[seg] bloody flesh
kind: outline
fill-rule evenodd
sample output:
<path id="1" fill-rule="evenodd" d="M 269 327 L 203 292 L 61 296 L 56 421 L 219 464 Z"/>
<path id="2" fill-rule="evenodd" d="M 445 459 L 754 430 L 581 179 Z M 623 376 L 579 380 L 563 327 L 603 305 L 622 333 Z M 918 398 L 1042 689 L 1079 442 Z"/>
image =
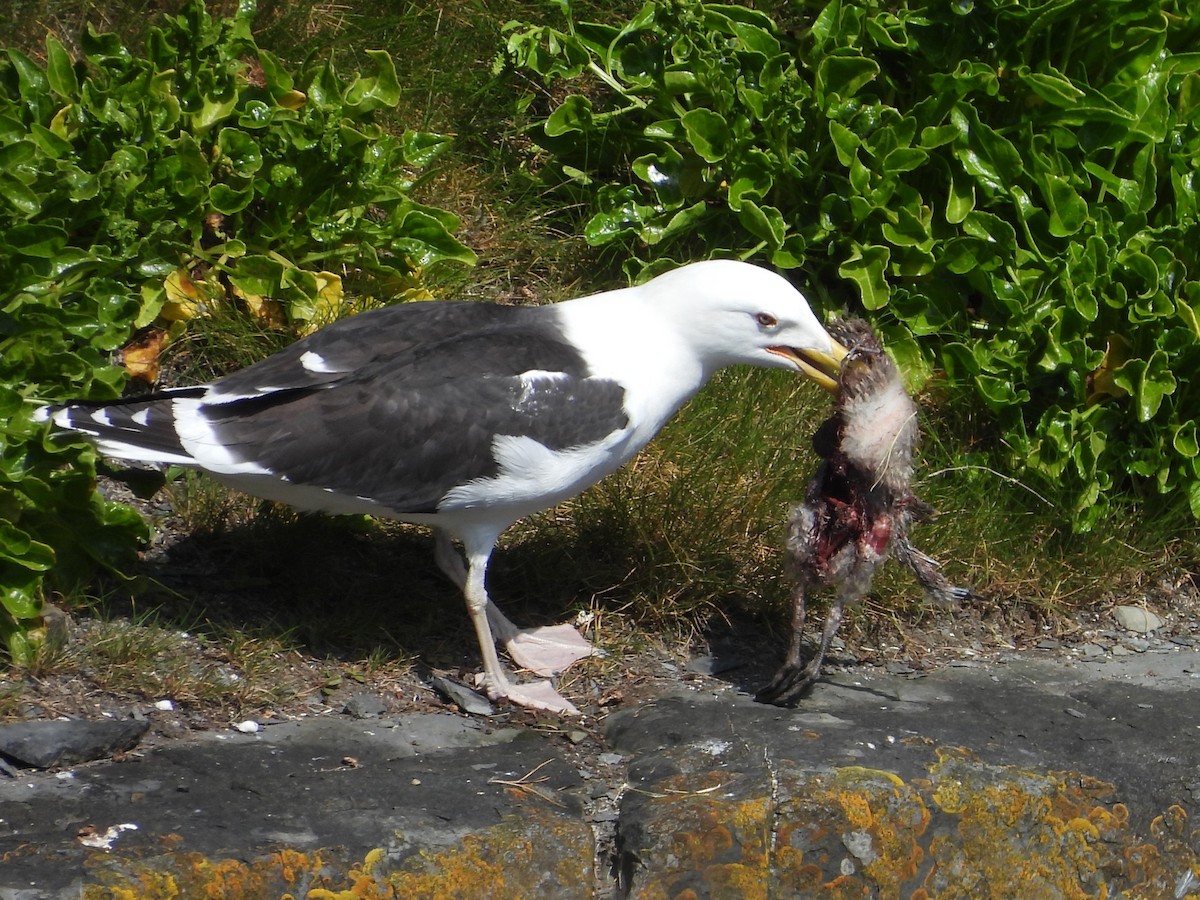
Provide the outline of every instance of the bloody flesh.
<path id="1" fill-rule="evenodd" d="M 928 595 L 939 602 L 953 603 L 970 597 L 970 591 L 950 585 L 939 570 L 939 563 L 912 546 L 907 535 L 912 522 L 928 519 L 934 511 L 911 492 L 913 453 L 918 439 L 917 408 L 904 389 L 898 370 L 865 321 L 853 319 L 832 323 L 828 331 L 850 350 L 843 364 L 835 412 L 814 435 L 814 446 L 822 461 L 808 487 L 805 500 L 790 510 L 785 560 L 786 573 L 794 583 L 792 637 L 785 661 L 773 680 L 759 691 L 757 700 L 778 705 L 794 705 L 819 677 L 822 662 L 848 603 L 857 602 L 865 595 L 876 570 L 891 553 L 912 570 Z M 837 585 L 816 652 L 805 662 L 802 644 L 808 595 L 812 587 Z"/>

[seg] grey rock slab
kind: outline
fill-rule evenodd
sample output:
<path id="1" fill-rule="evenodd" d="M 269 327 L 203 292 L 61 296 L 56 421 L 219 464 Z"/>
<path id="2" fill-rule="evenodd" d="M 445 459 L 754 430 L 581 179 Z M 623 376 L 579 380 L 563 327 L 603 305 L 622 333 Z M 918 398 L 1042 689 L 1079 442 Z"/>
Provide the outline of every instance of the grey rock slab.
<path id="1" fill-rule="evenodd" d="M 137 744 L 149 728 L 149 721 L 143 718 L 122 720 L 59 720 L 18 722 L 0 725 L 0 755 L 21 766 L 44 768 L 73 765 L 107 757 L 117 752 L 129 750 Z"/>
<path id="2" fill-rule="evenodd" d="M 184 884 L 186 859 L 270 861 L 281 847 L 347 870 L 374 853 L 375 865 L 416 879 L 440 852 L 456 859 L 471 849 L 506 859 L 507 850 L 488 850 L 490 837 L 515 821 L 541 824 L 540 844 L 549 853 L 577 859 L 572 877 L 591 886 L 592 835 L 582 816 L 583 783 L 547 738 L 527 730 L 496 728 L 451 714 L 417 714 L 358 723 L 341 717 L 271 725 L 255 736 L 230 733 L 158 747 L 123 763 L 79 767 L 67 779 L 43 773 L 0 782 L 0 891 L 35 888 L 52 898 L 101 868 L 113 878 L 135 881 L 142 865 Z M 526 857 L 500 865 L 507 877 L 533 891 L 549 871 L 541 859 Z M 137 826 L 121 832 L 107 852 L 80 845 L 80 831 L 107 829 L 120 823 Z M 278 883 L 272 890 L 305 895 L 298 884 Z M 544 884 L 539 889 L 555 894 L 559 887 Z"/>
<path id="3" fill-rule="evenodd" d="M 622 887 L 632 897 L 718 894 L 737 883 L 770 896 L 809 896 L 836 881 L 845 894 L 910 895 L 918 890 L 999 896 L 1060 896 L 1062 884 L 1073 884 L 1087 896 L 1130 890 L 1134 896 L 1170 896 L 1176 881 L 1200 861 L 1192 835 L 1200 810 L 1191 791 L 1200 763 L 1200 722 L 1186 711 L 1194 706 L 1200 655 L 1190 652 L 1073 663 L 1027 657 L 988 669 L 944 668 L 920 680 L 878 672 L 821 681 L 796 710 L 769 709 L 733 692 L 717 696 L 679 693 L 610 717 L 605 734 L 613 750 L 629 757 L 629 787 L 622 796 L 616 836 Z M 1139 868 L 1128 863 L 1148 843 L 1154 845 L 1154 865 Z"/>

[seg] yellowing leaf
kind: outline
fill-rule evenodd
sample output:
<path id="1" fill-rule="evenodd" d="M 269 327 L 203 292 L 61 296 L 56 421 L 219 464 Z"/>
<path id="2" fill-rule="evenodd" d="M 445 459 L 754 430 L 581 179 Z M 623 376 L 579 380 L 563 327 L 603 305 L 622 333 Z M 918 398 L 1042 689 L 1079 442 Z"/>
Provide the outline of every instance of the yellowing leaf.
<path id="1" fill-rule="evenodd" d="M 202 312 L 202 303 L 198 289 L 186 269 L 179 269 L 169 274 L 164 282 L 167 298 L 160 312 L 161 317 L 169 321 L 179 321 L 189 319 Z"/>
<path id="2" fill-rule="evenodd" d="M 341 276 L 323 270 L 315 274 L 317 289 L 311 308 L 311 312 L 301 330 L 301 334 L 309 334 L 330 323 L 338 318 L 342 310 L 344 294 Z"/>
<path id="3" fill-rule="evenodd" d="M 233 294 L 244 302 L 249 313 L 255 318 L 270 328 L 284 328 L 287 323 L 283 305 L 277 300 L 258 294 L 250 293 L 244 290 L 235 282 L 231 282 L 230 287 Z"/>
<path id="4" fill-rule="evenodd" d="M 305 94 L 299 91 L 293 90 L 289 90 L 275 98 L 278 105 L 284 108 L 294 110 L 302 108 L 307 103 L 307 98 Z"/>
<path id="5" fill-rule="evenodd" d="M 152 385 L 157 382 L 159 373 L 159 357 L 169 341 L 168 332 L 162 329 L 153 329 L 129 341 L 121 351 L 122 363 L 130 377 L 140 379 Z"/>
<path id="6" fill-rule="evenodd" d="M 1088 375 L 1088 392 L 1086 401 L 1089 406 L 1102 401 L 1108 397 L 1125 397 L 1128 392 L 1114 380 L 1114 372 L 1122 367 L 1132 356 L 1132 348 L 1128 340 L 1118 334 L 1112 334 L 1108 337 L 1104 360 L 1099 367 Z"/>

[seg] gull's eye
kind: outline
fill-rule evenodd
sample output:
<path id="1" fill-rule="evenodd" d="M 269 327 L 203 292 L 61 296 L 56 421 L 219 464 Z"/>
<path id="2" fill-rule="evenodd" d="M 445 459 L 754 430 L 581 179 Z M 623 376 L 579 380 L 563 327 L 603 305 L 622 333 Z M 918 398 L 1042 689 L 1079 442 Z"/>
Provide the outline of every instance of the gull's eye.
<path id="1" fill-rule="evenodd" d="M 764 312 L 756 313 L 755 320 L 759 326 L 765 328 L 773 328 L 777 326 L 778 322 L 776 318 L 768 313 Z"/>

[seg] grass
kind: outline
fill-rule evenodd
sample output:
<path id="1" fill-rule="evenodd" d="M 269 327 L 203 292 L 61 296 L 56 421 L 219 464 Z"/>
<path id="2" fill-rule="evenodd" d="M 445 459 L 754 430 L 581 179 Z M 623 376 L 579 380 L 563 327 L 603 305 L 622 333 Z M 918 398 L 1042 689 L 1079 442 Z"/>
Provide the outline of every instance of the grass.
<path id="1" fill-rule="evenodd" d="M 417 658 L 433 666 L 473 659 L 473 638 L 453 592 L 432 566 L 429 537 L 412 528 L 357 519 L 310 518 L 231 494 L 204 478 L 187 477 L 169 488 L 184 540 L 171 557 L 195 564 L 203 576 L 175 580 L 166 568 L 137 597 L 139 613 L 115 600 L 89 607 L 79 598 L 62 598 L 69 608 L 99 609 L 87 626 L 87 648 L 46 657 L 47 671 L 86 671 L 95 686 L 135 696 L 196 702 L 270 704 L 300 652 L 325 662 L 299 679 L 309 684 L 407 670 Z M 801 498 L 815 462 L 809 436 L 828 408 L 828 397 L 780 372 L 725 372 L 687 407 L 636 462 L 570 503 L 519 524 L 506 535 L 493 567 L 491 587 L 520 621 L 560 621 L 581 610 L 596 613 L 612 650 L 634 648 L 647 632 L 680 642 L 723 619 L 748 617 L 781 634 L 787 626 L 787 585 L 781 580 L 780 555 L 787 504 Z M 546 7 L 532 0 L 461 0 L 444 4 L 300 3 L 260 0 L 261 43 L 287 59 L 330 53 L 346 71 L 362 64 L 361 50 L 383 46 L 396 58 L 405 94 L 391 125 L 454 133 L 456 146 L 422 188 L 423 200 L 455 210 L 465 222 L 461 234 L 481 258 L 477 269 L 429 272 L 436 294 L 539 303 L 618 284 L 619 259 L 590 252 L 578 234 L 578 221 L 541 195 L 513 101 L 538 87 L 492 71 L 504 20 L 542 18 Z M 1164 513 L 1162 497 L 1133 497 L 1095 532 L 1078 536 L 1064 529 L 1050 485 L 1023 484 L 997 463 L 985 416 L 934 394 L 923 398 L 926 437 L 918 467 L 918 492 L 942 511 L 940 519 L 915 531 L 916 544 L 946 563 L 951 580 L 974 585 L 986 598 L 974 613 L 999 647 L 1023 627 L 1069 629 L 1071 617 L 1141 593 L 1164 578 L 1200 578 L 1200 528 L 1187 516 Z M 86 21 L 132 36 L 177 0 L 12 0 L 0 15 L 0 42 L 37 54 L 48 29 L 70 46 Z M 236 316 L 205 320 L 172 350 L 167 376 L 181 383 L 207 379 L 267 354 L 286 338 Z M 924 608 L 911 576 L 889 565 L 845 633 L 862 646 L 900 647 L 939 613 Z M 0 714 L 18 703 L 11 688 L 0 683 Z"/>

